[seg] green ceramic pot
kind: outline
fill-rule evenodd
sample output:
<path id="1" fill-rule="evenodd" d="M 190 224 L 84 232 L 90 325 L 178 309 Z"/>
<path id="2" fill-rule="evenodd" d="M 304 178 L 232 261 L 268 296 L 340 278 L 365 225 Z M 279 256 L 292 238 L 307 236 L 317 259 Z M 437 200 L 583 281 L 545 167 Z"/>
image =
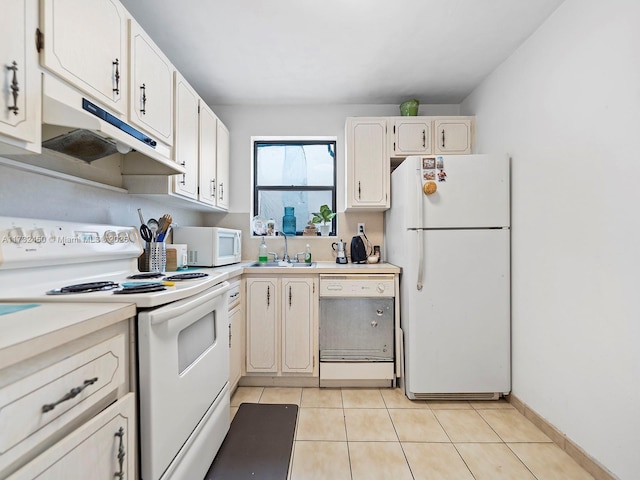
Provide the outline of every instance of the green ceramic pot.
<path id="1" fill-rule="evenodd" d="M 417 99 L 415 99 L 403 102 L 400 106 L 400 111 L 402 116 L 417 116 L 418 112 L 419 102 Z"/>

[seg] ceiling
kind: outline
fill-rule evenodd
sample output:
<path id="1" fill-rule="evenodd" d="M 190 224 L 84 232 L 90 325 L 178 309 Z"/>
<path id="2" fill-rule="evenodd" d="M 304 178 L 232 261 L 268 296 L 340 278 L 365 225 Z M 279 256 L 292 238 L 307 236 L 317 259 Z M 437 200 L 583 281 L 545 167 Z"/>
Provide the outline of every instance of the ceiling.
<path id="1" fill-rule="evenodd" d="M 423 103 L 459 103 L 492 71 L 521 45 L 564 0 L 192 0 L 121 0 L 125 6 L 201 96 L 209 105 L 378 104 L 397 104 L 412 97 Z"/>

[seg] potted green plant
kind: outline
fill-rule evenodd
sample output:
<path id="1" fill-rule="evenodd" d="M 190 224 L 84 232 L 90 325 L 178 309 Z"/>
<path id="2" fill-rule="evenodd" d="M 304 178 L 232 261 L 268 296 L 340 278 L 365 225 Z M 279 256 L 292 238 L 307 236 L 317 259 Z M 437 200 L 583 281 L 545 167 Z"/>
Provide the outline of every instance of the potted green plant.
<path id="1" fill-rule="evenodd" d="M 320 227 L 320 231 L 322 236 L 328 236 L 330 231 L 331 225 L 330 223 L 334 217 L 335 217 L 336 213 L 332 212 L 328 205 L 325 204 L 320 207 L 320 212 L 313 212 L 313 216 L 312 221 L 314 224 L 318 224 L 322 222 L 322 224 Z"/>

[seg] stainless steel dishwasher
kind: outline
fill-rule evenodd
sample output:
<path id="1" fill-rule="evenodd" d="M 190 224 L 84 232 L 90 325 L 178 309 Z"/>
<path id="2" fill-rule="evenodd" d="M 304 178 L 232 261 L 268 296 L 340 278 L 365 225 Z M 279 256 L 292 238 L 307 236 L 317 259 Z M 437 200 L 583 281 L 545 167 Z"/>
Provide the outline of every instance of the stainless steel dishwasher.
<path id="1" fill-rule="evenodd" d="M 320 315 L 319 319 L 320 377 L 320 386 L 380 386 L 389 387 L 394 385 L 395 333 L 394 303 L 395 299 L 394 276 L 382 274 L 369 275 L 363 274 L 335 275 L 320 275 Z"/>

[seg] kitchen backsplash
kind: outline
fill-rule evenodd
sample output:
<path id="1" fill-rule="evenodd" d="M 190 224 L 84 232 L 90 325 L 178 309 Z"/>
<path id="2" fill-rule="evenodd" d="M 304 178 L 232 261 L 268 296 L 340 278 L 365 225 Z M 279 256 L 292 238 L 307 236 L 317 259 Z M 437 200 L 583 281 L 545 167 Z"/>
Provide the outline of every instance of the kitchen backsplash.
<path id="1" fill-rule="evenodd" d="M 357 234 L 357 223 L 365 223 L 365 233 L 371 245 L 382 245 L 383 235 L 383 224 L 384 214 L 380 212 L 358 213 L 338 213 L 337 219 L 338 231 L 338 236 L 322 237 L 302 237 L 288 238 L 288 252 L 291 259 L 296 252 L 304 252 L 306 244 L 309 243 L 313 261 L 335 261 L 335 254 L 331 244 L 341 239 L 347 243 L 347 252 L 348 254 L 351 238 Z M 242 252 L 243 260 L 257 260 L 258 250 L 262 237 L 252 237 L 250 229 L 250 213 L 229 213 L 227 214 L 205 214 L 205 225 L 239 229 L 243 231 Z M 277 237 L 267 237 L 266 241 L 269 251 L 275 251 L 281 258 L 284 251 L 284 239 Z"/>

